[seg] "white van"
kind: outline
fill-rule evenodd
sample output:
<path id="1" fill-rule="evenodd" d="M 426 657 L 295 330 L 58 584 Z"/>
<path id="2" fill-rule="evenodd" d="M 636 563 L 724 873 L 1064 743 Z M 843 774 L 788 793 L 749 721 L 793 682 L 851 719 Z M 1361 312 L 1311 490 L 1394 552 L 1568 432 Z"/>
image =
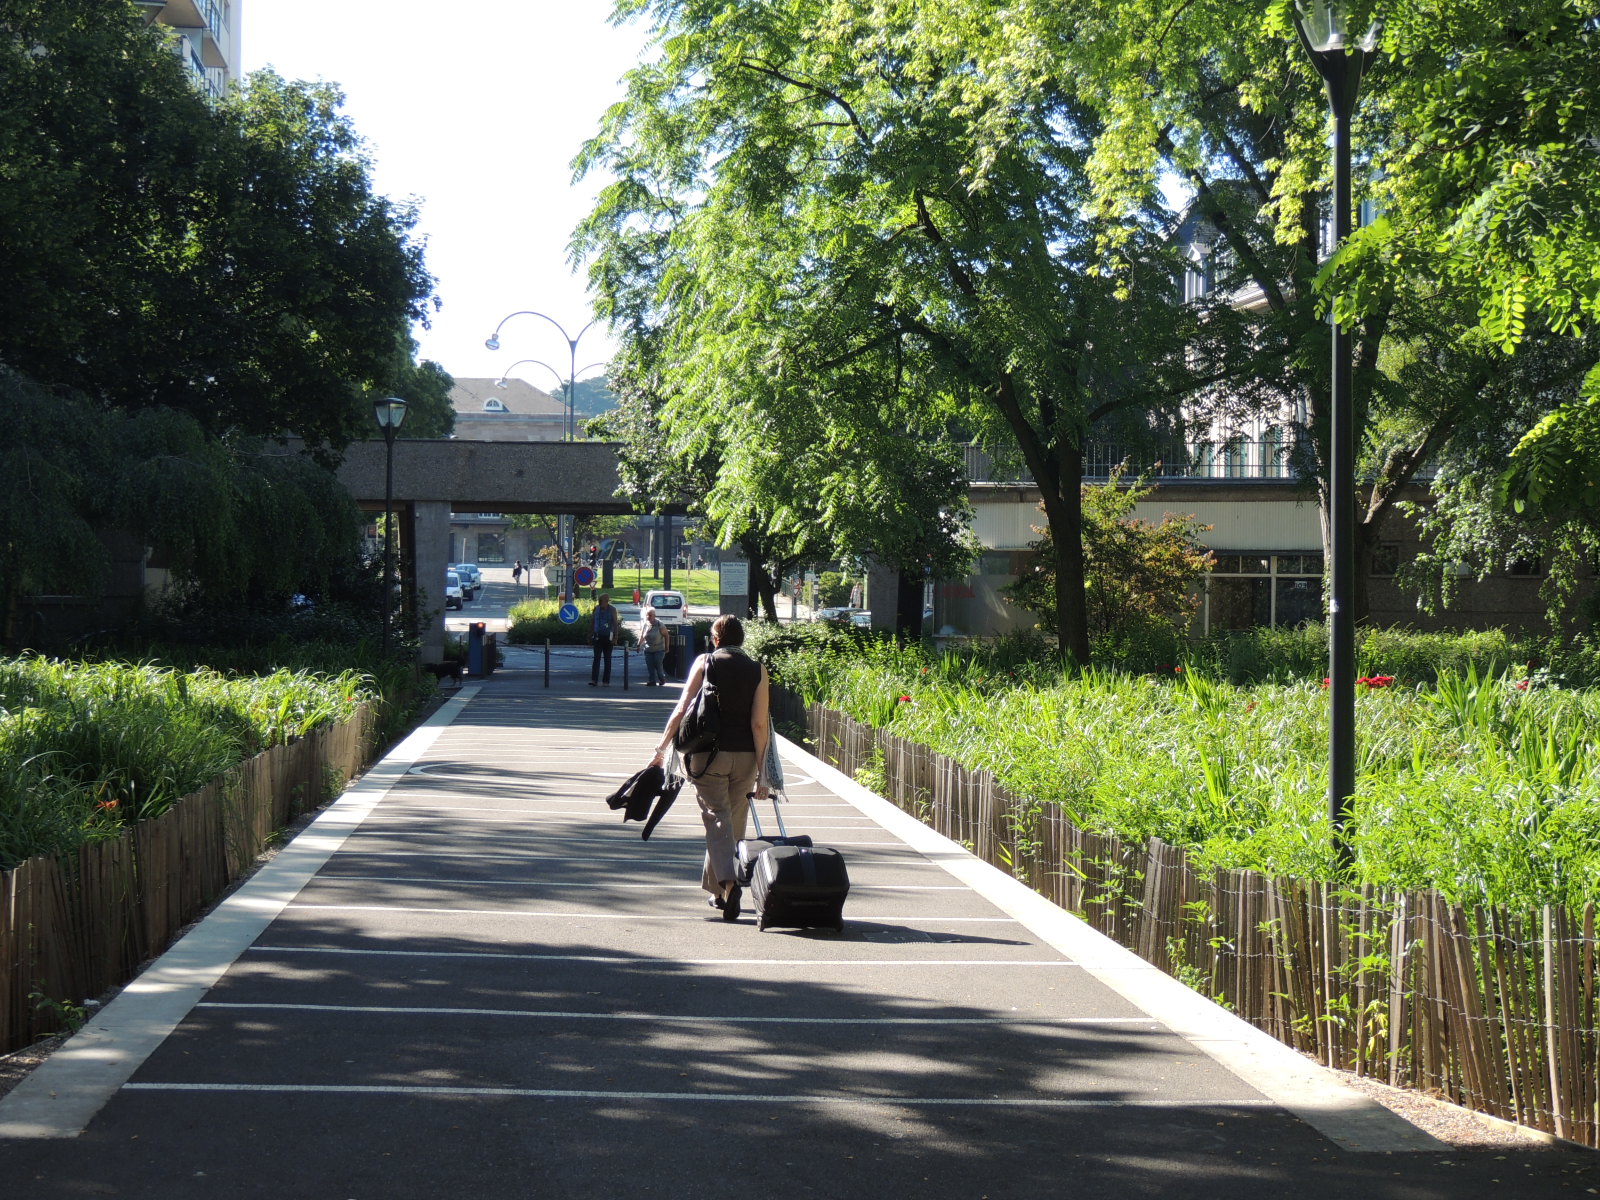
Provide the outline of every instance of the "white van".
<path id="1" fill-rule="evenodd" d="M 690 624 L 690 618 L 683 593 L 669 590 L 653 590 L 645 593 L 642 604 L 655 608 L 659 623 L 669 626 L 682 626 Z"/>

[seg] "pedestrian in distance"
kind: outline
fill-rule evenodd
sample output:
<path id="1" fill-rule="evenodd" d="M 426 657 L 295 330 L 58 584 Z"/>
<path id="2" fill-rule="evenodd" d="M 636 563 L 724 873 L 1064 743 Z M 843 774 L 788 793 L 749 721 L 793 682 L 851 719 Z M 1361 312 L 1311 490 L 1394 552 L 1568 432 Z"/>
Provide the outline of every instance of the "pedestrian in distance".
<path id="1" fill-rule="evenodd" d="M 643 652 L 647 671 L 646 686 L 664 686 L 666 682 L 664 667 L 665 656 L 671 645 L 672 637 L 670 629 L 660 622 L 655 608 L 646 606 L 642 611 L 638 635 Z"/>
<path id="2" fill-rule="evenodd" d="M 514 585 L 520 585 L 523 569 L 520 559 L 515 561 L 512 570 L 512 576 Z"/>
<path id="3" fill-rule="evenodd" d="M 650 764 L 661 764 L 691 702 L 710 670 L 714 675 L 720 720 L 716 750 L 690 755 L 685 765 L 697 796 L 705 828 L 706 846 L 701 885 L 709 894 L 711 906 L 721 910 L 723 921 L 737 921 L 741 911 L 742 890 L 736 879 L 736 846 L 745 835 L 751 793 L 764 800 L 770 791 L 765 769 L 770 736 L 769 679 L 765 666 L 743 653 L 744 626 L 736 616 L 724 615 L 715 620 L 710 634 L 714 650 L 698 659 L 667 722 Z"/>
<path id="4" fill-rule="evenodd" d="M 590 686 L 609 685 L 612 667 L 612 657 L 617 629 L 617 611 L 611 604 L 609 594 L 601 594 L 591 618 L 590 639 L 593 649 L 593 657 Z"/>

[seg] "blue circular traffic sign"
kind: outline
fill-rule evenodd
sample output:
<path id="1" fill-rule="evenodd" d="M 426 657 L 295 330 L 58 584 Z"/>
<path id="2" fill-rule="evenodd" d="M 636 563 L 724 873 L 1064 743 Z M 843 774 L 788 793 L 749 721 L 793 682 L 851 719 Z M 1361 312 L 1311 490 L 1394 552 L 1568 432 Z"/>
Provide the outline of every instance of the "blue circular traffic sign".
<path id="1" fill-rule="evenodd" d="M 569 625 L 575 623 L 579 618 L 580 614 L 576 605 L 569 603 L 561 607 L 558 614 L 560 620 L 564 623 Z"/>
<path id="2" fill-rule="evenodd" d="M 573 574 L 576 585 L 585 587 L 593 585 L 596 580 L 596 574 L 593 568 L 588 566 L 578 566 Z"/>

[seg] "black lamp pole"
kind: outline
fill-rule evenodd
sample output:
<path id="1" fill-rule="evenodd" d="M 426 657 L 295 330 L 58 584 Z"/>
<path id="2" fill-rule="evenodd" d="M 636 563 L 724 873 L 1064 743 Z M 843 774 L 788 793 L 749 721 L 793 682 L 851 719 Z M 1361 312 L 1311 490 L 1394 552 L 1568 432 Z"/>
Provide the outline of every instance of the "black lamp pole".
<path id="1" fill-rule="evenodd" d="M 1330 444 L 1328 466 L 1330 579 L 1329 600 L 1329 687 L 1330 723 L 1328 805 L 1336 857 L 1342 869 L 1351 865 L 1352 855 L 1347 829 L 1351 800 L 1355 790 L 1355 615 L 1354 611 L 1355 555 L 1355 435 L 1351 379 L 1353 365 L 1349 329 L 1334 317 L 1332 335 Z M 1324 82 L 1334 123 L 1332 242 L 1337 248 L 1352 232 L 1351 123 L 1362 78 L 1373 57 L 1379 28 L 1376 24 L 1357 42 L 1346 33 L 1347 9 L 1335 0 L 1297 0 L 1295 23 L 1298 35 Z"/>
<path id="2" fill-rule="evenodd" d="M 374 413 L 384 437 L 386 450 L 385 492 L 384 563 L 381 638 L 381 649 L 384 659 L 389 656 L 392 640 L 394 532 L 393 509 L 393 447 L 397 432 L 404 419 L 407 405 L 403 399 L 389 397 L 374 401 Z"/>

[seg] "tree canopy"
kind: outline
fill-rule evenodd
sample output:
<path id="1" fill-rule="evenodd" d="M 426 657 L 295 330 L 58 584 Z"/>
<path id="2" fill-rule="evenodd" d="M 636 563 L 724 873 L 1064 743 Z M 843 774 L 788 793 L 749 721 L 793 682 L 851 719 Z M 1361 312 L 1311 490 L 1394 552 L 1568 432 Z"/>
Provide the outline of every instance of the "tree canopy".
<path id="1" fill-rule="evenodd" d="M 343 98 L 333 85 L 291 83 L 265 71 L 219 105 L 192 88 L 178 62 L 128 0 L 0 0 L 0 278 L 0 358 L 46 384 L 62 384 L 122 408 L 164 407 L 188 413 L 213 435 L 298 433 L 314 445 L 340 446 L 370 423 L 360 401 L 370 388 L 390 391 L 410 366 L 410 323 L 426 318 L 432 285 L 412 230 L 416 212 L 372 193 L 362 142 L 338 110 Z"/>

